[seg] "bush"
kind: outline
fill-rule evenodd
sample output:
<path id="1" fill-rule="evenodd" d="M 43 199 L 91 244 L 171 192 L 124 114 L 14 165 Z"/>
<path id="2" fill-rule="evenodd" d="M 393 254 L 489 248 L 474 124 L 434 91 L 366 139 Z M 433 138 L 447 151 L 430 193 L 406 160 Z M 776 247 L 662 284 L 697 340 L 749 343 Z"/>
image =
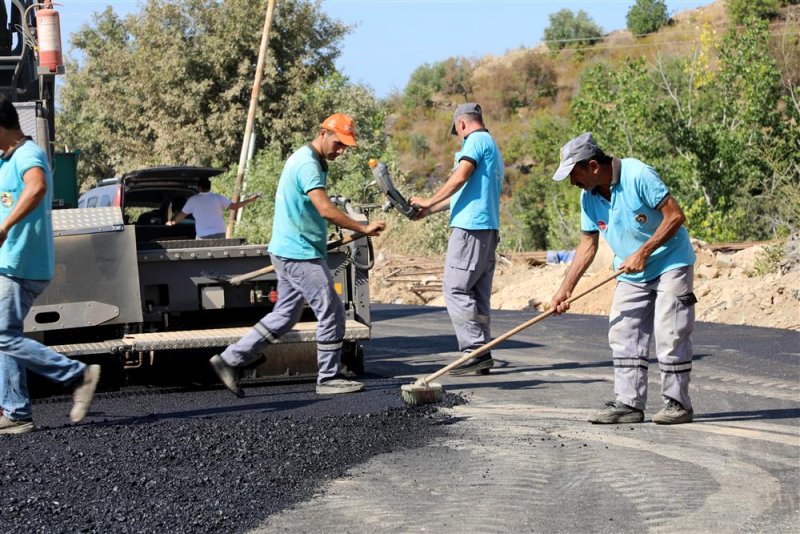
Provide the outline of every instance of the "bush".
<path id="1" fill-rule="evenodd" d="M 630 9 L 626 17 L 627 29 L 634 35 L 640 35 L 654 32 L 669 22 L 669 18 L 666 5 L 664 0 L 636 0 L 636 3 Z"/>
<path id="2" fill-rule="evenodd" d="M 541 98 L 553 98 L 557 92 L 557 75 L 552 60 L 536 51 L 528 51 L 516 58 L 509 64 L 499 63 L 491 69 L 491 83 L 499 97 L 499 102 L 505 111 L 512 113 L 521 108 L 534 107 Z"/>
<path id="3" fill-rule="evenodd" d="M 743 24 L 749 17 L 764 18 L 772 18 L 777 14 L 779 9 L 784 3 L 780 0 L 727 0 L 727 8 L 729 16 L 732 22 L 736 24 Z"/>
<path id="4" fill-rule="evenodd" d="M 778 272 L 779 266 L 785 255 L 785 246 L 783 241 L 782 241 L 765 246 L 755 259 L 753 275 L 757 276 L 762 276 Z"/>

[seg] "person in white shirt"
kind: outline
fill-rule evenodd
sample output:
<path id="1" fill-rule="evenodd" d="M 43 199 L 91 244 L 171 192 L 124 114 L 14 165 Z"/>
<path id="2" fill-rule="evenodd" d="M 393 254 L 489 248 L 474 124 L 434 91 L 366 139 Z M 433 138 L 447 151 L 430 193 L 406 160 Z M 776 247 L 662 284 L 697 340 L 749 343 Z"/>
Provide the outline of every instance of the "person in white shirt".
<path id="1" fill-rule="evenodd" d="M 224 212 L 231 209 L 235 210 L 245 206 L 257 200 L 260 195 L 255 195 L 235 203 L 223 195 L 211 192 L 211 184 L 209 178 L 203 178 L 198 181 L 199 193 L 189 198 L 182 209 L 172 220 L 167 222 L 167 226 L 172 226 L 180 223 L 189 215 L 194 216 L 196 236 L 197 239 L 213 239 L 224 238 L 226 233 L 226 226 L 224 218 Z"/>

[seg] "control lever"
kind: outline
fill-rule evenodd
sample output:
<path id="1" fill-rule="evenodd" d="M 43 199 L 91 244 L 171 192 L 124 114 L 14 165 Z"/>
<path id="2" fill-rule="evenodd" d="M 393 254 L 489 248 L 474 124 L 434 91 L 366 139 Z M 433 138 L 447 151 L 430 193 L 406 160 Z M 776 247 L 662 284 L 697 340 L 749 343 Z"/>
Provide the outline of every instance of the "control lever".
<path id="1" fill-rule="evenodd" d="M 370 159 L 368 164 L 372 168 L 372 172 L 379 189 L 387 196 L 387 200 L 382 209 L 385 212 L 393 207 L 406 217 L 413 220 L 416 219 L 419 209 L 409 204 L 403 195 L 396 190 L 391 179 L 386 164 L 375 159 Z"/>

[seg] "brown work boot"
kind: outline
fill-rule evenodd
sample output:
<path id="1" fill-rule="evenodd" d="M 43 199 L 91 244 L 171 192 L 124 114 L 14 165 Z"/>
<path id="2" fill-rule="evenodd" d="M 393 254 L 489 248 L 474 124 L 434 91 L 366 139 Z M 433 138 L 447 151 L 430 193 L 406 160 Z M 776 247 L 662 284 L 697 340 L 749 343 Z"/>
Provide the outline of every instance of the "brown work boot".
<path id="1" fill-rule="evenodd" d="M 70 420 L 76 423 L 82 421 L 85 417 L 91 405 L 96 388 L 100 378 L 100 365 L 94 364 L 86 367 L 83 374 L 81 381 L 73 392 L 73 406 L 70 412 Z"/>

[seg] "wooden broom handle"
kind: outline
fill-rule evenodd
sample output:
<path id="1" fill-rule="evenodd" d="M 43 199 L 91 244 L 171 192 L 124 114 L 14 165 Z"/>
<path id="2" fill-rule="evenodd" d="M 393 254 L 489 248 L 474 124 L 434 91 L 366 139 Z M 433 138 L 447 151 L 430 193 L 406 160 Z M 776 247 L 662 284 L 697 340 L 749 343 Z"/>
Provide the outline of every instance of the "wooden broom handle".
<path id="1" fill-rule="evenodd" d="M 228 282 L 231 285 L 237 286 L 244 282 L 263 275 L 273 272 L 275 269 L 274 265 L 269 265 L 269 266 L 253 271 L 232 277 Z M 327 243 L 327 249 L 331 250 L 350 243 L 359 239 L 365 236 L 365 234 L 359 232 L 355 232 L 341 239 L 333 240 Z"/>
<path id="2" fill-rule="evenodd" d="M 471 352 L 467 353 L 443 368 L 428 376 L 417 381 L 417 385 L 421 385 L 429 383 L 454 368 L 473 358 L 485 353 L 504 341 L 523 330 L 553 314 L 555 310 L 551 309 L 504 333 L 486 344 Z M 569 298 L 566 302 L 571 303 L 579 299 L 619 276 L 624 271 L 618 270 L 594 285 L 578 294 Z"/>

